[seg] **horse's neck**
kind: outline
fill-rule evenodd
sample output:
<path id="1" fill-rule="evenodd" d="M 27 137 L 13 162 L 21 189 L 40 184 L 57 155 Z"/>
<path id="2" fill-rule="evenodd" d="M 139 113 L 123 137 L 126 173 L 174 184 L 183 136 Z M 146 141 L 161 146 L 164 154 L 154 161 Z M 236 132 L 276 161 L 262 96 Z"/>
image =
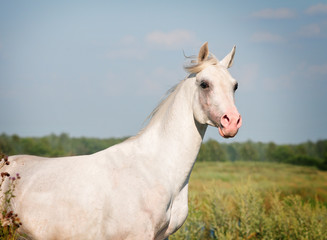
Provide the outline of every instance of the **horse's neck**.
<path id="1" fill-rule="evenodd" d="M 165 178 L 173 185 L 176 191 L 181 190 L 188 180 L 197 155 L 206 129 L 205 125 L 198 124 L 194 118 L 192 104 L 195 90 L 194 79 L 186 79 L 181 84 L 169 98 L 166 103 L 162 106 L 151 120 L 149 124 L 140 134 L 137 139 L 143 146 L 148 148 L 147 150 L 151 152 L 153 157 L 152 161 L 160 167 L 161 172 L 165 172 Z"/>

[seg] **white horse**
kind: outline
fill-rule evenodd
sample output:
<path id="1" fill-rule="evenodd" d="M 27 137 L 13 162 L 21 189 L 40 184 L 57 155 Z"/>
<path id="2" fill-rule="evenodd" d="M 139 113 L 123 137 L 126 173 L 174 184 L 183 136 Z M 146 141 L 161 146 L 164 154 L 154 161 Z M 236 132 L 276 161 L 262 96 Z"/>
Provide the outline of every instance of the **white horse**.
<path id="1" fill-rule="evenodd" d="M 221 136 L 226 138 L 235 136 L 241 124 L 241 117 L 234 104 L 234 93 L 238 84 L 226 69 L 232 66 L 235 48 L 220 62 L 208 50 L 208 46 L 206 42 L 201 48 L 197 58 L 185 69 L 191 74 L 173 88 L 168 95 L 153 112 L 147 126 L 135 136 L 121 143 L 91 155 L 56 158 L 48 158 L 23 155 L 9 157 L 10 165 L 5 170 L 12 174 L 19 173 L 21 177 L 17 185 L 12 205 L 23 224 L 19 230 L 32 239 L 48 240 L 79 239 L 129 239 L 133 240 L 142 239 L 157 240 L 166 239 L 181 227 L 188 215 L 188 184 L 190 175 L 208 124 L 217 127 Z"/>

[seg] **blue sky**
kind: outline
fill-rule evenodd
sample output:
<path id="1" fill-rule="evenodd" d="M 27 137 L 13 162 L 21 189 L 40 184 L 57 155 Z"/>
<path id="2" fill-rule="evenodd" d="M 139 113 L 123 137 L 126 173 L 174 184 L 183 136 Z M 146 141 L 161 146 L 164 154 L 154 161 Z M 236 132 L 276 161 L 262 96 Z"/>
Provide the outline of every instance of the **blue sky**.
<path id="1" fill-rule="evenodd" d="M 327 2 L 321 1 L 190 1 L 76 1 L 0 1 L 0 133 L 17 134 L 24 136 L 42 136 L 52 133 L 59 134 L 64 132 L 72 136 L 105 137 L 118 137 L 134 135 L 140 130 L 145 119 L 168 89 L 185 77 L 183 49 L 186 55 L 195 55 L 204 41 L 209 41 L 209 50 L 221 59 L 237 44 L 237 50 L 231 74 L 240 82 L 236 97 L 236 104 L 243 118 L 243 125 L 238 134 L 233 140 L 222 140 L 216 128 L 208 128 L 206 139 L 210 138 L 225 142 L 250 140 L 255 141 L 285 143 L 296 143 L 327 138 Z"/>

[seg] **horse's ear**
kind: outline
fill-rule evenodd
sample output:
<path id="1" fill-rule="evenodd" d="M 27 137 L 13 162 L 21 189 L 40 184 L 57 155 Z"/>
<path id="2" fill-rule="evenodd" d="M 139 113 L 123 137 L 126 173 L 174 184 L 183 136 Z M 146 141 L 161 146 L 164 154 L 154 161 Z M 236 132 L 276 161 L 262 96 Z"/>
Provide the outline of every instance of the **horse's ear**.
<path id="1" fill-rule="evenodd" d="M 198 63 L 202 62 L 202 61 L 206 60 L 209 54 L 208 46 L 208 42 L 206 42 L 201 46 L 198 56 Z"/>
<path id="2" fill-rule="evenodd" d="M 220 60 L 220 64 L 227 68 L 230 68 L 232 66 L 235 53 L 236 47 L 237 46 L 234 46 L 231 52 L 221 61 Z"/>

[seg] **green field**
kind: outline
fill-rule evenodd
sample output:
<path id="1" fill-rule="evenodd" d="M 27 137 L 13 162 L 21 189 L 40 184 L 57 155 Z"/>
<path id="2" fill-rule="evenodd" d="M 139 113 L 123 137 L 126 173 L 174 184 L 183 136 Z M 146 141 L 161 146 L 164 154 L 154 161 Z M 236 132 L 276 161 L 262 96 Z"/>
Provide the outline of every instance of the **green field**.
<path id="1" fill-rule="evenodd" d="M 224 163 L 214 162 L 197 162 L 190 178 L 189 209 L 189 217 L 180 230 L 169 239 L 327 239 L 327 172 L 320 171 L 315 168 L 274 163 L 250 162 L 228 162 Z"/>

